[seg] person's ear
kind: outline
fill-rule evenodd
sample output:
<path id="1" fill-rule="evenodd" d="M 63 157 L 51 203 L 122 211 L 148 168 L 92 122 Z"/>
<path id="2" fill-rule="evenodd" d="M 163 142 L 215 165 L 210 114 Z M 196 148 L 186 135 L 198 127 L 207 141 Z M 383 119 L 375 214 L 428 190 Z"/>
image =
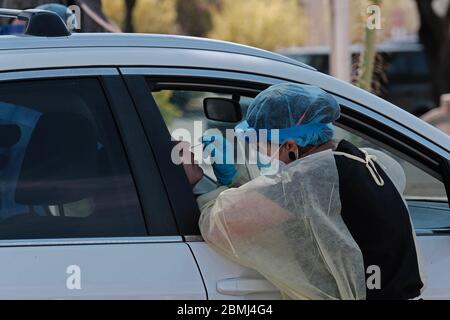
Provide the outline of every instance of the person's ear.
<path id="1" fill-rule="evenodd" d="M 287 159 L 285 158 L 289 159 L 289 163 L 295 161 L 299 158 L 299 150 L 297 145 L 294 140 L 289 140 L 287 141 L 286 141 L 283 147 L 283 152 L 286 156 L 283 158 Z M 286 161 L 285 161 L 286 163 L 288 162 Z"/>

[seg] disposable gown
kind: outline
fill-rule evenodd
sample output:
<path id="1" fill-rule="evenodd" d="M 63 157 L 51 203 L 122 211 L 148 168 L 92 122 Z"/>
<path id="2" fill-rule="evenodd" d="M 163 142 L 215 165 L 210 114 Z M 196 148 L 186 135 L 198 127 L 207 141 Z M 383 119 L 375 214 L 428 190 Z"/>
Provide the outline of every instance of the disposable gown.
<path id="1" fill-rule="evenodd" d="M 237 188 L 224 190 L 217 198 L 214 204 L 202 211 L 199 223 L 200 229 L 205 241 L 223 255 L 242 265 L 256 270 L 278 288 L 286 299 L 365 299 L 366 294 L 365 273 L 362 254 L 341 217 L 341 205 L 339 193 L 339 179 L 333 151 L 328 150 L 305 157 L 290 164 L 277 174 L 269 176 L 261 176 Z M 397 187 L 402 193 L 405 185 L 405 176 L 403 170 L 399 164 L 381 152 L 371 150 L 380 157 L 379 163 Z"/>

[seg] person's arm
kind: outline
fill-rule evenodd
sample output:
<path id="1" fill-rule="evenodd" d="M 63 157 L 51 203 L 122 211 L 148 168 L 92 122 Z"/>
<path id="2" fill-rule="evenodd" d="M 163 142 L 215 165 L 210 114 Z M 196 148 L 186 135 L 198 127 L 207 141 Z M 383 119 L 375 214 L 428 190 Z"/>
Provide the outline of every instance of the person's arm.
<path id="1" fill-rule="evenodd" d="M 235 253 L 233 243 L 247 237 L 250 237 L 288 219 L 290 216 L 288 212 L 269 199 L 254 191 L 241 191 L 238 189 L 232 189 L 222 192 L 217 199 L 210 202 L 201 207 L 201 217 L 199 223 L 200 228 L 203 238 L 209 243 L 228 253 Z"/>
<path id="2" fill-rule="evenodd" d="M 229 188 L 225 186 L 220 186 L 220 187 L 197 197 L 197 203 L 200 210 L 200 212 L 202 212 L 209 208 L 213 206 L 216 200 L 221 193 Z"/>

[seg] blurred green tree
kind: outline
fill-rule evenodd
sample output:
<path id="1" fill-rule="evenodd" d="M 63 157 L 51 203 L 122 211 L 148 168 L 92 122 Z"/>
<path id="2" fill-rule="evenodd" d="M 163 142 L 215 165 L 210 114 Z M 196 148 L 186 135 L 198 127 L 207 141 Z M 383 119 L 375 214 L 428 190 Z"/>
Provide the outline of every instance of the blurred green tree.
<path id="1" fill-rule="evenodd" d="M 216 0 L 177 0 L 176 11 L 177 9 L 177 21 L 183 34 L 194 36 L 205 36 L 212 29 L 212 24 L 211 11 L 213 7 L 218 1 Z"/>
<path id="2" fill-rule="evenodd" d="M 123 0 L 102 0 L 103 8 L 106 15 L 107 15 L 125 30 L 131 31 L 130 30 L 143 33 L 176 33 L 176 23 L 177 19 L 176 4 L 176 0 L 137 0 L 133 1 Z"/>
<path id="3" fill-rule="evenodd" d="M 102 5 L 104 13 L 118 25 L 123 29 L 124 25 L 126 9 L 124 0 L 102 0 Z"/>
<path id="4" fill-rule="evenodd" d="M 133 24 L 136 32 L 147 33 L 176 33 L 176 22 L 177 18 L 176 5 L 176 0 L 137 0 L 137 2 L 133 14 Z"/>
<path id="5" fill-rule="evenodd" d="M 212 21 L 213 27 L 208 36 L 212 38 L 230 41 L 254 46 L 270 50 L 296 45 L 300 45 L 304 43 L 306 31 L 305 17 L 299 1 L 295 0 L 252 0 L 240 1 L 238 5 L 236 0 L 222 0 L 217 7 L 212 9 Z"/>
<path id="6" fill-rule="evenodd" d="M 169 90 L 162 91 L 153 93 L 153 96 L 157 105 L 159 108 L 162 116 L 166 124 L 169 125 L 172 123 L 175 118 L 179 118 L 184 114 L 176 105 L 171 102 L 173 96 L 173 92 Z"/>
<path id="7" fill-rule="evenodd" d="M 364 28 L 365 32 L 364 33 L 363 49 L 358 66 L 358 76 L 356 84 L 361 88 L 365 90 L 371 91 L 372 87 L 372 83 L 374 70 L 374 66 L 376 51 L 376 41 L 377 33 L 378 29 L 372 28 L 369 27 L 368 23 L 364 23 Z M 369 0 L 370 5 L 380 6 L 383 0 Z"/>

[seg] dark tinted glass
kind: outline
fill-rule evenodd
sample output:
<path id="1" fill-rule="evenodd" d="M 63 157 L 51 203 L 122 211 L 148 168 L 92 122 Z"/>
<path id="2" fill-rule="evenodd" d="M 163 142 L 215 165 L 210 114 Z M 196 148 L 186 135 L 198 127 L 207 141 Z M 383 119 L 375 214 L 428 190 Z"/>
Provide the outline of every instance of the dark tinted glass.
<path id="1" fill-rule="evenodd" d="M 99 83 L 96 79 L 59 80 L 0 83 L 0 239 L 70 238 L 91 237 L 140 236 L 146 235 L 141 209 L 127 161 L 106 99 Z"/>

